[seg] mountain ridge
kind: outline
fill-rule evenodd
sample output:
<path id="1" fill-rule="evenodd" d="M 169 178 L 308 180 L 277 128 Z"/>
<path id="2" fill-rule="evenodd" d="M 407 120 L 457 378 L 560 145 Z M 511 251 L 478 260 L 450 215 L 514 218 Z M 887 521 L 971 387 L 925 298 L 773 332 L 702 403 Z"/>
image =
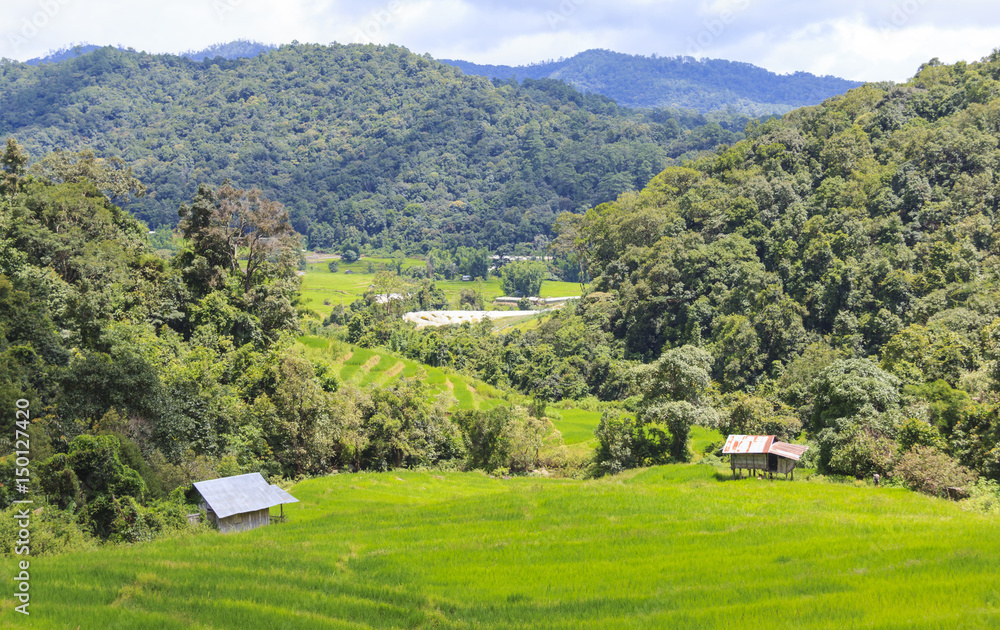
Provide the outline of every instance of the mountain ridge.
<path id="1" fill-rule="evenodd" d="M 329 248 L 333 243 L 392 248 L 425 241 L 495 247 L 547 236 L 557 211 L 582 210 L 644 185 L 675 158 L 737 140 L 750 117 L 731 115 L 707 117 L 691 112 L 627 110 L 602 95 L 586 95 L 552 79 L 526 80 L 520 85 L 463 75 L 458 69 L 395 46 L 290 44 L 258 57 L 198 62 L 174 55 L 154 55 L 106 47 L 58 63 L 33 66 L 14 62 L 0 67 L 0 134 L 12 135 L 36 158 L 51 150 L 92 148 L 99 156 L 124 158 L 154 193 L 127 206 L 150 227 L 176 223 L 178 205 L 189 202 L 199 183 L 221 184 L 227 178 L 240 187 L 256 186 L 290 208 L 298 232 L 310 235 L 310 245 Z"/>
<path id="2" fill-rule="evenodd" d="M 801 106 L 813 105 L 858 86 L 863 83 L 826 75 L 818 76 L 805 72 L 780 75 L 746 62 L 678 56 L 674 57 L 649 57 L 625 54 L 603 49 L 590 49 L 568 58 L 520 66 L 477 64 L 460 60 L 439 59 L 443 63 L 459 67 L 464 73 L 503 79 L 513 77 L 518 80 L 548 78 L 561 79 L 580 90 L 598 93 L 613 99 L 622 106 L 639 108 L 662 107 L 692 108 L 702 112 L 732 109 L 753 115 L 782 114 Z"/>

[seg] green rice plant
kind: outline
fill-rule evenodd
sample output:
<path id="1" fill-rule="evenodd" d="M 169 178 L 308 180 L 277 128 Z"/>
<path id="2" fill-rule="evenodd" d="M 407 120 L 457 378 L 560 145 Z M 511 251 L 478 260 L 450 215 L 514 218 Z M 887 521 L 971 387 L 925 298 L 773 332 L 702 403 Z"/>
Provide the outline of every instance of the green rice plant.
<path id="1" fill-rule="evenodd" d="M 706 448 L 715 443 L 719 443 L 721 449 L 721 443 L 725 442 L 725 437 L 719 431 L 695 425 L 691 427 L 689 435 L 688 449 L 694 455 L 695 459 L 700 459 Z"/>
<path id="2" fill-rule="evenodd" d="M 564 442 L 567 445 L 582 443 L 595 439 L 594 432 L 599 423 L 601 416 L 601 412 L 576 409 L 553 409 L 561 418 L 553 421 L 557 429 L 562 433 Z"/>
<path id="3" fill-rule="evenodd" d="M 465 380 L 453 374 L 448 374 L 447 377 L 453 387 L 449 392 L 454 396 L 458 402 L 459 409 L 477 409 L 479 406 L 473 396 L 473 392 L 469 390 Z"/>
<path id="4" fill-rule="evenodd" d="M 417 377 L 421 372 L 421 366 L 413 361 L 403 360 L 405 365 L 404 371 L 400 374 L 400 378 L 408 379 Z"/>
<path id="5" fill-rule="evenodd" d="M 328 269 L 328 261 L 308 264 L 301 279 L 300 292 L 302 305 L 325 318 L 339 305 L 348 306 L 367 292 L 375 277 L 375 273 L 368 273 L 369 263 L 376 272 L 394 263 L 391 259 L 365 257 L 353 263 L 340 263 L 338 271 L 332 274 Z M 487 281 L 465 282 L 458 280 L 440 280 L 435 283 L 438 288 L 443 290 L 448 301 L 457 308 L 462 289 L 472 288 L 482 293 L 484 301 L 489 304 L 502 293 L 499 278 L 491 278 Z M 541 297 L 565 297 L 580 295 L 580 286 L 576 283 L 547 281 L 542 284 Z M 427 262 L 417 259 L 407 259 L 403 268 L 424 267 Z"/>
<path id="6" fill-rule="evenodd" d="M 11 592 L 1 595 L 0 626 L 23 628 L 358 628 L 670 628 L 693 629 L 773 627 L 816 628 L 992 628 L 1000 624 L 1000 585 L 996 578 L 1000 533 L 996 519 L 963 510 L 957 504 L 899 489 L 795 481 L 729 480 L 726 471 L 707 466 L 677 465 L 638 470 L 592 481 L 530 477 L 492 478 L 476 473 L 398 471 L 339 475 L 303 481 L 290 490 L 301 502 L 284 507 L 288 522 L 237 534 L 204 533 L 180 538 L 31 559 L 31 616 L 18 615 Z"/>
<path id="7" fill-rule="evenodd" d="M 381 356 L 379 362 L 374 366 L 365 374 L 361 376 L 358 382 L 359 386 L 364 386 L 372 383 L 380 379 L 382 375 L 400 361 L 396 357 L 386 354 Z"/>
<path id="8" fill-rule="evenodd" d="M 347 382 L 351 381 L 364 364 L 368 362 L 376 354 L 370 350 L 359 348 L 354 348 L 351 357 L 345 361 L 341 369 L 340 378 L 342 382 Z"/>

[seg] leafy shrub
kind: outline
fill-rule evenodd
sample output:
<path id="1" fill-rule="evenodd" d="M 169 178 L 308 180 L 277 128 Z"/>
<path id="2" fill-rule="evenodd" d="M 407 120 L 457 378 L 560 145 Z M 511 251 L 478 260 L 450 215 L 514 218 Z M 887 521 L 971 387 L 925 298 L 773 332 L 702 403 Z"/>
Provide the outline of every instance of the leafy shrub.
<path id="1" fill-rule="evenodd" d="M 869 477 L 876 473 L 884 476 L 891 470 L 896 449 L 896 443 L 883 436 L 859 428 L 839 437 L 841 442 L 833 449 L 826 471 L 830 472 L 851 475 L 857 478 Z"/>
<path id="2" fill-rule="evenodd" d="M 333 273 L 337 273 L 339 269 L 339 261 L 335 259 L 328 262 L 328 268 L 329 272 Z"/>
<path id="3" fill-rule="evenodd" d="M 724 418 L 719 428 L 723 434 L 764 435 L 775 435 L 778 440 L 789 441 L 795 438 L 801 431 L 801 422 L 787 405 L 772 402 L 762 398 L 738 393 L 737 399 L 728 416 Z"/>
<path id="4" fill-rule="evenodd" d="M 986 514 L 1000 515 L 1000 485 L 995 480 L 989 479 L 981 478 L 966 488 L 969 494 L 969 498 L 961 504 L 964 508 L 971 509 Z"/>
<path id="5" fill-rule="evenodd" d="M 924 446 L 916 446 L 897 461 L 892 470 L 892 475 L 911 489 L 934 496 L 945 496 L 947 487 L 966 488 L 976 479 L 976 475 L 947 454 L 936 449 Z"/>
<path id="6" fill-rule="evenodd" d="M 900 425 L 897 440 L 900 452 L 904 453 L 910 450 L 915 446 L 922 446 L 940 449 L 944 447 L 945 443 L 937 428 L 917 418 L 909 418 Z"/>
<path id="7" fill-rule="evenodd" d="M 541 421 L 525 414 L 513 406 L 505 405 L 489 410 L 460 410 L 451 417 L 461 430 L 467 454 L 466 469 L 481 469 L 490 472 L 503 468 L 515 471 L 528 470 L 537 464 L 543 428 Z"/>
<path id="8" fill-rule="evenodd" d="M 615 474 L 624 470 L 638 466 L 635 445 L 636 424 L 634 418 L 612 411 L 605 411 L 602 415 L 599 423 L 594 432 L 599 444 L 595 458 L 599 471 L 606 474 Z"/>
<path id="9" fill-rule="evenodd" d="M 78 550 L 88 550 L 96 547 L 96 541 L 77 523 L 73 514 L 50 505 L 43 505 L 39 507 L 35 504 L 31 514 L 30 549 L 32 556 L 43 556 Z M 14 546 L 20 527 L 14 517 L 22 505 L 11 507 L 0 512 L 0 547 L 3 555 L 13 554 Z"/>

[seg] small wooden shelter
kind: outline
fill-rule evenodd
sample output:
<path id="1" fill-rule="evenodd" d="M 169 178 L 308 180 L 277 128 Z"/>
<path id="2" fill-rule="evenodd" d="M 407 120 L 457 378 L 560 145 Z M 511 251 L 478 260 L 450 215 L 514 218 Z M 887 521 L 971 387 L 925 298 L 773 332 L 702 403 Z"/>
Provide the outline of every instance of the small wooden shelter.
<path id="1" fill-rule="evenodd" d="M 245 474 L 198 482 L 193 484 L 202 499 L 201 505 L 206 509 L 208 517 L 222 533 L 249 530 L 270 523 L 270 508 L 276 505 L 281 505 L 283 518 L 283 504 L 298 502 L 296 498 L 274 485 L 269 485 L 259 473 Z"/>
<path id="2" fill-rule="evenodd" d="M 730 455 L 734 479 L 739 469 L 741 477 L 743 469 L 750 472 L 762 471 L 773 478 L 774 473 L 783 474 L 787 480 L 790 474 L 794 480 L 794 470 L 808 446 L 792 444 L 775 440 L 775 436 L 729 435 L 723 449 L 723 455 Z"/>

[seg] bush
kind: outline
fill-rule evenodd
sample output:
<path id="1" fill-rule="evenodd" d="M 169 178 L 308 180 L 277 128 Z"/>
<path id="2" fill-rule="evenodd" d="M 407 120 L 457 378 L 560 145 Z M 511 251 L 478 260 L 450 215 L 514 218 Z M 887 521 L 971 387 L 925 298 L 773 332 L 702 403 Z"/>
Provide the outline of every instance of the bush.
<path id="1" fill-rule="evenodd" d="M 859 479 L 878 474 L 884 476 L 892 469 L 896 446 L 895 442 L 883 436 L 871 433 L 863 429 L 859 428 L 840 436 L 840 441 L 832 450 L 829 462 L 824 468 L 824 472 L 851 475 Z"/>
<path id="2" fill-rule="evenodd" d="M 924 446 L 916 446 L 901 457 L 892 470 L 893 477 L 901 481 L 910 489 L 934 496 L 945 497 L 949 487 L 968 488 L 976 478 L 975 473 L 960 465 L 955 459 L 936 449 Z"/>
<path id="3" fill-rule="evenodd" d="M 462 288 L 460 293 L 459 306 L 463 311 L 466 307 L 469 310 L 483 310 L 483 306 L 482 295 L 474 289 L 466 288 Z"/>
<path id="4" fill-rule="evenodd" d="M 909 418 L 903 422 L 899 429 L 897 440 L 900 452 L 904 453 L 910 450 L 915 446 L 921 446 L 937 448 L 945 447 L 945 443 L 936 427 L 916 418 Z"/>
<path id="5" fill-rule="evenodd" d="M 544 263 L 536 261 L 515 261 L 503 267 L 500 273 L 504 294 L 510 296 L 516 295 L 527 296 L 538 296 L 543 282 L 547 274 L 547 268 Z"/>
<path id="6" fill-rule="evenodd" d="M 606 474 L 615 474 L 624 470 L 638 466 L 635 445 L 635 432 L 636 428 L 634 418 L 615 412 L 605 411 L 602 415 L 599 423 L 595 431 L 595 436 L 599 442 L 595 460 L 599 470 Z"/>
<path id="7" fill-rule="evenodd" d="M 792 441 L 801 431 L 801 422 L 793 413 L 792 409 L 781 403 L 775 403 L 761 398 L 738 393 L 737 401 L 726 418 L 721 422 L 720 431 L 725 435 L 731 434 L 754 435 L 775 435 L 779 441 Z"/>
<path id="8" fill-rule="evenodd" d="M 970 498 L 963 502 L 963 507 L 969 509 L 986 514 L 1000 515 L 1000 484 L 993 480 L 981 478 L 967 488 Z"/>
<path id="9" fill-rule="evenodd" d="M 331 260 L 328 264 L 328 268 L 329 272 L 333 273 L 337 273 L 339 269 L 339 260 Z"/>
<path id="10" fill-rule="evenodd" d="M 539 419 L 528 416 L 513 406 L 500 406 L 490 410 L 463 410 L 453 414 L 453 420 L 461 430 L 467 454 L 466 469 L 480 469 L 490 472 L 505 469 L 516 471 L 524 471 L 536 466 L 544 427 Z"/>
<path id="11" fill-rule="evenodd" d="M 33 510 L 31 516 L 31 542 L 30 546 L 31 556 L 43 556 L 78 550 L 96 549 L 97 543 L 77 522 L 73 514 L 50 505 L 43 505 Z M 14 546 L 20 527 L 14 517 L 18 510 L 24 506 L 11 506 L 0 513 L 0 544 L 3 550 L 2 555 L 13 554 Z"/>

